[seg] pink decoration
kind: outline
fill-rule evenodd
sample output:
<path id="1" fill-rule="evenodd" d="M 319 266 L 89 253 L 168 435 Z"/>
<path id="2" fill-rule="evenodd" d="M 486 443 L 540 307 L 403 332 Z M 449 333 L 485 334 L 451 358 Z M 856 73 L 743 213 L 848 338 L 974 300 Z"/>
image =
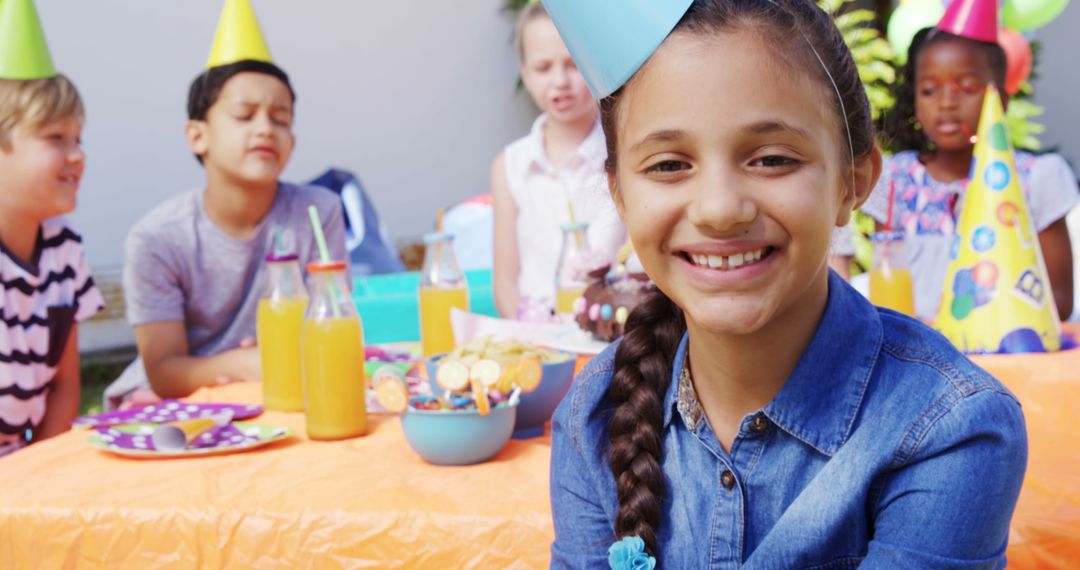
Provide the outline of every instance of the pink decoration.
<path id="1" fill-rule="evenodd" d="M 998 7 L 997 0 L 954 0 L 948 7 L 944 15 L 936 27 L 943 31 L 974 40 L 989 43 L 996 43 L 998 39 Z"/>
<path id="2" fill-rule="evenodd" d="M 1008 95 L 1015 95 L 1031 74 L 1033 65 L 1033 54 L 1030 46 L 1021 33 L 1003 28 L 998 35 L 998 42 L 1006 54 L 1007 66 L 1005 85 L 1005 90 Z"/>

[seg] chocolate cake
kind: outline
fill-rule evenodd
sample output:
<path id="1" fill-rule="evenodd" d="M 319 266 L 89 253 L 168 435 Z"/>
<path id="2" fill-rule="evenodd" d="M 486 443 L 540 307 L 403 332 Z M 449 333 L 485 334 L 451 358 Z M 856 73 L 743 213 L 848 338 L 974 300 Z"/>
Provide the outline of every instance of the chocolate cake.
<path id="1" fill-rule="evenodd" d="M 609 264 L 588 273 L 588 284 L 583 295 L 575 304 L 575 320 L 581 328 L 592 333 L 595 338 L 609 343 L 622 335 L 625 323 L 631 311 L 649 297 L 655 286 L 645 273 L 629 273 L 621 263 L 614 272 Z"/>

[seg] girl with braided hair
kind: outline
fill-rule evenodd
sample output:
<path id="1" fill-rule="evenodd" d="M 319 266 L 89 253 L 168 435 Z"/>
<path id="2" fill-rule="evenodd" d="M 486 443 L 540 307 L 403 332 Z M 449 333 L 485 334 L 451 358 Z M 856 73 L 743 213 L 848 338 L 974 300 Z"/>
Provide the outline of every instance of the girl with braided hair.
<path id="1" fill-rule="evenodd" d="M 554 417 L 551 488 L 555 532 L 553 568 L 885 568 L 1002 568 L 1009 524 L 1027 461 L 1025 430 L 1020 405 L 1003 386 L 963 357 L 945 339 L 914 319 L 874 307 L 826 267 L 831 232 L 864 200 L 881 172 L 869 108 L 854 62 L 831 18 L 809 0 L 622 0 L 618 11 L 602 0 L 543 0 L 600 105 L 610 191 L 638 254 L 659 292 L 630 315 L 623 338 L 594 359 L 581 374 Z"/>

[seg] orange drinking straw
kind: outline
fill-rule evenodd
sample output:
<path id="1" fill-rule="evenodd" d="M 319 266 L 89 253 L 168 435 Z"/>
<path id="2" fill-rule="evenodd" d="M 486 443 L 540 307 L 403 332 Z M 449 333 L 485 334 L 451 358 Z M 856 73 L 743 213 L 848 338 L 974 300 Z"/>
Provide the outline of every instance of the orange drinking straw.
<path id="1" fill-rule="evenodd" d="M 445 209 L 440 207 L 437 213 L 436 228 L 436 232 L 441 233 L 443 229 L 443 221 L 444 219 Z"/>

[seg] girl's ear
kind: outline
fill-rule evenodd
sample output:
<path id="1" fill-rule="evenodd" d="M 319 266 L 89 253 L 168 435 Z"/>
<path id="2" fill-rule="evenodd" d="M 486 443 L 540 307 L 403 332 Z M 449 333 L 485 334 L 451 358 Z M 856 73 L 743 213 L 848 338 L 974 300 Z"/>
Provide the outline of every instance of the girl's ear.
<path id="1" fill-rule="evenodd" d="M 857 160 L 854 166 L 853 181 L 854 187 L 849 189 L 845 194 L 842 208 L 838 211 L 837 225 L 842 226 L 847 224 L 853 211 L 859 208 L 866 201 L 877 182 L 882 170 L 883 160 L 880 150 L 875 144 L 868 155 Z"/>

